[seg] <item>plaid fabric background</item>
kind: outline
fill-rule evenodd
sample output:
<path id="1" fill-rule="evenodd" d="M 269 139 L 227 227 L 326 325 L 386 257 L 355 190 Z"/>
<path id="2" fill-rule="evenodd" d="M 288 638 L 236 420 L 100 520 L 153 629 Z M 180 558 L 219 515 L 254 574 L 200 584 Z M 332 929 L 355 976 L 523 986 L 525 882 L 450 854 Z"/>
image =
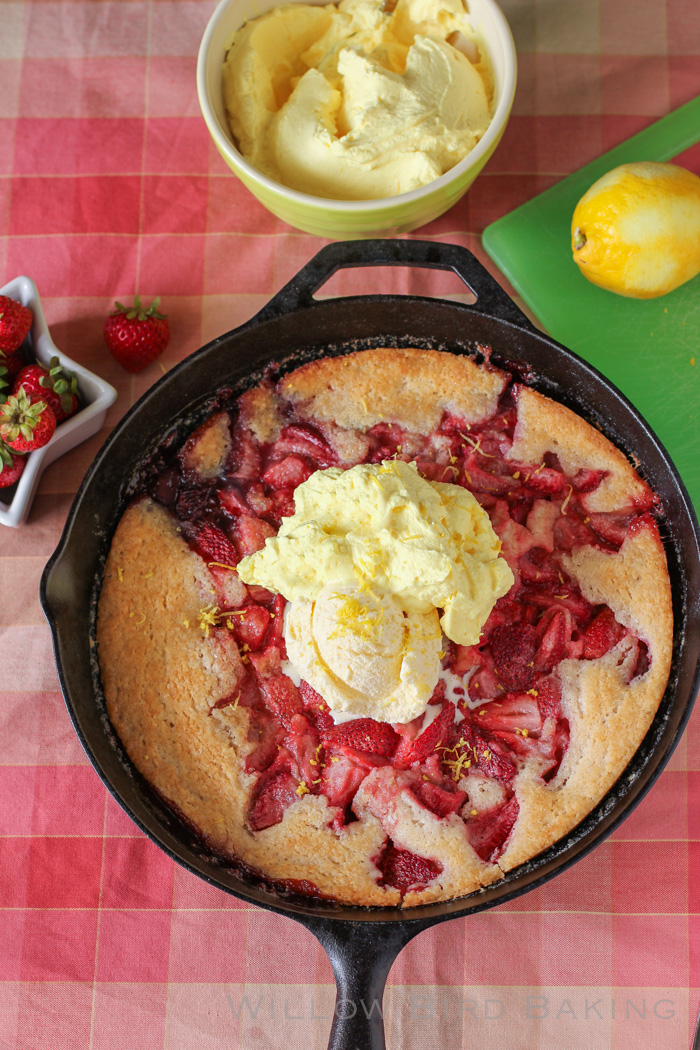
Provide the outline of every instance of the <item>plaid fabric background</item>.
<path id="1" fill-rule="evenodd" d="M 57 346 L 113 383 L 120 394 L 102 434 L 60 459 L 46 471 L 28 523 L 19 530 L 0 528 L 0 1047 L 15 1050 L 192 1050 L 325 1048 L 334 996 L 330 966 L 312 936 L 296 924 L 240 903 L 178 868 L 143 836 L 111 800 L 81 750 L 64 709 L 38 594 L 39 574 L 58 540 L 73 493 L 108 429 L 161 372 L 157 364 L 135 379 L 118 369 L 102 346 L 101 324 L 115 297 L 160 294 L 174 331 L 164 368 L 251 316 L 321 247 L 321 241 L 293 230 L 266 213 L 222 164 L 199 115 L 194 82 L 196 50 L 213 0 L 27 0 L 0 4 L 0 284 L 24 272 L 36 280 Z M 512 904 L 422 934 L 404 950 L 390 973 L 386 1004 L 388 1046 L 538 1050 L 629 1050 L 642 1046 L 671 1050 L 688 1046 L 700 994 L 700 709 L 671 761 L 647 799 L 611 838 L 570 871 Z M 513 117 L 496 154 L 463 201 L 417 236 L 461 243 L 483 258 L 478 237 L 487 224 L 700 91 L 700 2 L 688 0 L 504 0 L 519 52 L 519 82 Z M 460 296 L 465 290 L 454 277 L 434 272 L 380 270 L 338 273 L 324 293 L 381 290 Z"/>

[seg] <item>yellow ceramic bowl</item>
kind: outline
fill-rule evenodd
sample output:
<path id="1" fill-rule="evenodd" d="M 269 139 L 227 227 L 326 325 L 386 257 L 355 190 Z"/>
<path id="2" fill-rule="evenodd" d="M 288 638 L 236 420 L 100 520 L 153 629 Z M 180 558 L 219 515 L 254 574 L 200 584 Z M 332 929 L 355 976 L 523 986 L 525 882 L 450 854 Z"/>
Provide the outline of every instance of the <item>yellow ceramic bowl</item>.
<path id="1" fill-rule="evenodd" d="M 329 238 L 346 239 L 396 234 L 410 231 L 433 220 L 450 208 L 468 189 L 496 147 L 507 124 L 515 90 L 517 64 L 514 41 L 504 16 L 494 0 L 468 0 L 467 5 L 471 22 L 489 57 L 494 76 L 494 116 L 485 134 L 473 150 L 447 173 L 421 188 L 395 196 L 367 201 L 336 201 L 309 195 L 290 189 L 262 174 L 245 160 L 236 148 L 227 122 L 223 99 L 222 72 L 225 56 L 235 31 L 245 22 L 278 5 L 281 0 L 222 0 L 206 28 L 199 51 L 197 71 L 197 88 L 202 111 L 213 140 L 227 164 L 257 198 L 275 215 L 299 229 Z"/>

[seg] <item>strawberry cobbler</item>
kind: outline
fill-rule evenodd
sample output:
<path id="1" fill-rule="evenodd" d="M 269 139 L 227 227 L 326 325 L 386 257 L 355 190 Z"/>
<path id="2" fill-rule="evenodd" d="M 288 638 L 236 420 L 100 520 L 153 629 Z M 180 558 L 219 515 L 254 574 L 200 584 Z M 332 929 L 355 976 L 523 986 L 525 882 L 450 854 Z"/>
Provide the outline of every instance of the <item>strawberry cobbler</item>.
<path id="1" fill-rule="evenodd" d="M 657 498 L 621 452 L 579 416 L 486 362 L 433 350 L 377 349 L 314 361 L 278 378 L 274 374 L 212 414 L 176 452 L 164 450 L 117 526 L 105 570 L 98 610 L 99 661 L 109 716 L 134 765 L 215 853 L 282 887 L 351 904 L 412 906 L 475 892 L 556 842 L 585 817 L 620 776 L 649 728 L 664 692 L 670 668 L 672 620 L 669 574 L 656 520 Z M 438 555 L 432 538 L 405 553 L 425 523 L 394 534 L 367 569 L 365 550 L 346 572 L 323 545 L 333 530 L 313 512 L 294 530 L 295 495 L 321 483 L 332 496 L 361 464 L 368 488 L 396 478 L 418 486 L 415 502 L 427 522 L 432 493 L 465 506 L 485 537 L 472 598 L 486 607 L 477 626 L 466 627 L 470 606 L 433 590 L 391 583 L 391 557 L 422 585 Z M 288 538 L 316 528 L 300 572 L 304 595 L 251 570 L 269 560 L 283 575 L 292 563 Z M 440 524 L 454 564 L 468 538 L 446 516 Z M 374 705 L 361 706 L 356 678 L 343 683 L 344 652 L 350 652 Z M 317 624 L 319 642 L 301 637 L 308 624 Z"/>

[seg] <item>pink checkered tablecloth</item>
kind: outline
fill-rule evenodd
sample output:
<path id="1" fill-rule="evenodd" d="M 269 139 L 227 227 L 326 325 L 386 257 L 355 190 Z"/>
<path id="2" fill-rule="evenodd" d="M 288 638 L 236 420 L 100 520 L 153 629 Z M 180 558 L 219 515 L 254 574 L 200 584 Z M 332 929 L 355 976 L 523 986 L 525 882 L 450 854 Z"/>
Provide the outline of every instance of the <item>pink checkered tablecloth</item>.
<path id="1" fill-rule="evenodd" d="M 331 968 L 313 937 L 295 923 L 243 904 L 179 868 L 138 831 L 107 793 L 83 753 L 64 708 L 38 594 L 39 580 L 81 478 L 109 429 L 161 372 L 157 364 L 133 379 L 115 365 L 101 343 L 102 321 L 115 297 L 161 294 L 174 334 L 162 361 L 166 369 L 211 338 L 250 318 L 321 246 L 321 241 L 291 229 L 265 212 L 226 168 L 213 147 L 198 109 L 194 79 L 196 47 L 214 4 L 209 0 L 20 0 L 0 4 L 0 285 L 21 273 L 34 277 L 58 348 L 113 383 L 120 394 L 101 433 L 47 469 L 28 522 L 20 529 L 0 528 L 0 1047 L 14 1050 L 195 1050 L 325 1048 L 334 998 Z M 645 801 L 612 837 L 574 868 L 516 902 L 424 932 L 403 951 L 390 974 L 385 1003 L 388 1047 L 508 1050 L 677 1050 L 688 1046 L 700 995 L 700 708 L 668 767 Z M 416 235 L 463 244 L 485 261 L 479 239 L 484 226 L 700 92 L 700 3 L 696 0 L 504 0 L 519 52 L 520 72 L 514 111 L 501 146 L 468 194 L 452 211 Z M 390 290 L 460 296 L 465 290 L 449 275 L 412 271 L 336 274 L 326 292 Z"/>

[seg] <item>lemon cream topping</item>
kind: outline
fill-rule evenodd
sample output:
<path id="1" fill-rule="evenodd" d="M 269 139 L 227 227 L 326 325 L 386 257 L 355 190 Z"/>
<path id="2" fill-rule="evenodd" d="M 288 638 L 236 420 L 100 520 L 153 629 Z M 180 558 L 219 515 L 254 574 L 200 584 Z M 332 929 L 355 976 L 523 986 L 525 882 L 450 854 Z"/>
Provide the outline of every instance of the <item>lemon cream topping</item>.
<path id="1" fill-rule="evenodd" d="M 487 515 L 470 492 L 460 486 L 424 480 L 415 465 L 392 460 L 382 463 L 317 471 L 295 491 L 295 515 L 284 519 L 277 536 L 266 541 L 264 548 L 238 563 L 239 578 L 282 594 L 290 603 L 284 620 L 288 657 L 295 670 L 325 698 L 332 711 L 394 722 L 410 721 L 424 710 L 438 680 L 442 650 L 440 624 L 448 637 L 461 644 L 474 645 L 495 602 L 510 589 L 514 580 Z"/>
<path id="2" fill-rule="evenodd" d="M 461 486 L 422 479 L 415 465 L 393 460 L 378 464 L 360 465 L 345 471 L 335 467 L 316 472 L 295 490 L 295 514 L 284 519 L 276 537 L 267 540 L 263 549 L 239 562 L 238 571 L 243 582 L 259 584 L 293 601 L 303 598 L 314 602 L 328 582 L 354 583 L 358 593 L 391 594 L 406 613 L 425 613 L 442 608 L 441 626 L 448 637 L 463 645 L 474 645 L 495 601 L 511 588 L 514 576 L 500 554 L 500 544 L 487 515 L 473 495 Z"/>
<path id="3" fill-rule="evenodd" d="M 392 11 L 380 0 L 343 0 L 337 5 L 285 4 L 245 24 L 235 35 L 224 66 L 224 97 L 231 127 L 243 156 L 261 172 L 293 189 L 323 197 L 339 199 L 373 199 L 406 192 L 430 182 L 451 168 L 474 147 L 490 123 L 490 78 L 461 0 L 398 0 Z"/>

